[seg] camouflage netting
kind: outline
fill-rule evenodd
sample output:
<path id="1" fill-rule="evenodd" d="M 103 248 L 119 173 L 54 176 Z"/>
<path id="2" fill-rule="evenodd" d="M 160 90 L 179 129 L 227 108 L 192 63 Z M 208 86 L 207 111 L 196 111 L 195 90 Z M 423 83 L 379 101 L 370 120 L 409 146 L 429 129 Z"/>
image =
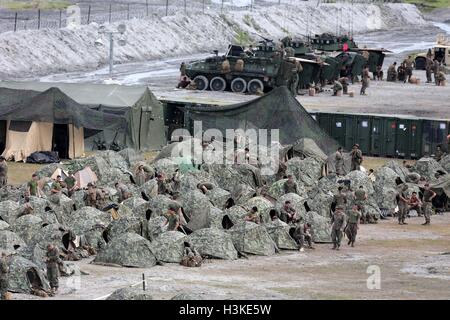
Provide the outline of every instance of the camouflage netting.
<path id="1" fill-rule="evenodd" d="M 10 228 L 10 225 L 6 222 L 2 220 L 0 220 L 0 231 L 7 230 L 11 229 Z"/>
<path id="2" fill-rule="evenodd" d="M 439 163 L 445 171 L 450 172 L 450 154 L 448 154 L 444 156 L 439 162 Z"/>
<path id="3" fill-rule="evenodd" d="M 25 247 L 26 245 L 25 241 L 17 234 L 11 231 L 7 230 L 0 230 L 0 251 L 6 252 L 7 254 L 12 253 L 13 253 L 17 250 L 22 247 Z"/>
<path id="4" fill-rule="evenodd" d="M 156 263 L 156 259 L 152 251 L 150 242 L 144 238 L 134 233 L 125 233 L 109 242 L 106 247 L 100 250 L 93 262 L 97 264 L 110 264 L 128 267 L 133 267 L 146 268 L 154 266 Z"/>
<path id="5" fill-rule="evenodd" d="M 267 231 L 274 242 L 279 249 L 290 250 L 297 250 L 298 246 L 294 239 L 289 235 L 290 226 L 280 220 L 276 220 L 268 223 L 264 225 Z"/>
<path id="6" fill-rule="evenodd" d="M 311 210 L 306 216 L 306 222 L 311 224 L 312 228 L 312 236 L 314 242 L 324 243 L 331 242 L 331 224 L 330 219 L 323 216 Z"/>
<path id="7" fill-rule="evenodd" d="M 122 288 L 115 291 L 105 300 L 153 300 L 153 298 L 149 292 L 145 291 L 143 291 L 142 287 L 138 287 L 134 288 Z"/>
<path id="8" fill-rule="evenodd" d="M 263 255 L 267 256 L 275 254 L 278 249 L 275 243 L 270 236 L 264 226 L 255 224 L 254 223 L 242 221 L 232 227 L 229 231 L 232 237 L 233 244 L 238 251 L 251 254 L 258 255 Z"/>
<path id="9" fill-rule="evenodd" d="M 169 231 L 163 233 L 151 242 L 150 246 L 157 260 L 159 261 L 171 263 L 180 263 L 183 257 L 185 245 L 185 243 L 187 240 L 187 236 L 181 232 L 175 231 Z"/>
<path id="10" fill-rule="evenodd" d="M 314 158 L 309 158 L 303 159 L 297 158 L 293 158 L 286 162 L 287 168 L 286 173 L 287 175 L 292 174 L 296 179 L 300 185 L 307 189 L 309 189 L 316 186 L 317 182 L 322 175 L 322 170 L 323 162 Z"/>
<path id="11" fill-rule="evenodd" d="M 8 290 L 12 292 L 19 293 L 25 293 L 29 294 L 33 292 L 33 288 L 47 291 L 51 290 L 46 276 L 43 272 L 37 265 L 30 261 L 20 256 L 13 256 L 10 263 L 9 268 L 10 269 L 9 276 L 9 286 Z"/>
<path id="12" fill-rule="evenodd" d="M 44 221 L 40 218 L 34 215 L 25 215 L 15 220 L 11 226 L 12 230 L 18 234 L 26 243 L 31 243 L 34 236 L 38 233 L 42 232 L 42 228 L 46 225 Z"/>
<path id="13" fill-rule="evenodd" d="M 258 208 L 258 212 L 262 222 L 269 222 L 270 218 L 270 211 L 274 206 L 272 202 L 266 198 L 262 197 L 263 196 L 260 196 L 252 198 L 251 199 L 247 201 L 246 205 L 244 206 L 247 210 L 247 211 L 251 209 L 252 207 L 256 207 Z"/>
<path id="14" fill-rule="evenodd" d="M 202 256 L 206 256 L 220 259 L 233 260 L 237 259 L 237 251 L 233 245 L 233 241 L 231 236 L 223 231 L 216 228 L 204 228 L 206 229 L 201 229 L 194 232 L 187 238 L 189 242 Z"/>
<path id="15" fill-rule="evenodd" d="M 432 158 L 422 158 L 417 161 L 415 165 L 415 169 L 420 175 L 424 177 L 428 180 L 435 180 L 436 178 L 436 174 L 446 174 L 447 172 L 437 161 Z"/>

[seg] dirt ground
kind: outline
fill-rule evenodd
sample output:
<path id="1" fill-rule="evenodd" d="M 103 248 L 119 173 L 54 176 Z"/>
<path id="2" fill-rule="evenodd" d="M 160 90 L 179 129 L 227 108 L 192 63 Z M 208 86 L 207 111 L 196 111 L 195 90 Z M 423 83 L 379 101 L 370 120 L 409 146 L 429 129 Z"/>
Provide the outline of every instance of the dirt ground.
<path id="1" fill-rule="evenodd" d="M 147 269 L 109 267 L 93 265 L 87 260 L 76 262 L 83 272 L 90 273 L 80 277 L 60 278 L 60 294 L 52 299 L 103 299 L 114 290 L 137 283 L 141 280 L 144 272 L 147 280 L 147 290 L 157 299 L 168 299 L 181 292 L 195 293 L 204 299 L 450 299 L 450 214 L 432 216 L 432 225 L 422 226 L 423 219 L 418 217 L 407 219 L 408 225 L 399 226 L 394 219 L 384 220 L 374 225 L 361 225 L 359 231 L 355 248 L 347 246 L 345 238 L 340 251 L 331 250 L 331 244 L 315 244 L 315 250 L 297 251 L 284 251 L 280 254 L 268 257 L 254 256 L 234 261 L 207 260 L 201 268 L 186 268 L 176 264 L 168 264 Z M 368 269 L 379 267 L 380 289 L 369 289 L 367 285 Z M 41 299 L 34 296 L 15 294 L 13 299 Z"/>

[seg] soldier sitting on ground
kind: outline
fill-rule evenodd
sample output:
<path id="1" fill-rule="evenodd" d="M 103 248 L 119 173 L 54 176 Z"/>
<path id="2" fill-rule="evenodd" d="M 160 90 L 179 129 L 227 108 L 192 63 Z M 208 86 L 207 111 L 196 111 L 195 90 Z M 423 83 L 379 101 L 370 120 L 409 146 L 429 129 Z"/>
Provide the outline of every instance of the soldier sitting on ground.
<path id="1" fill-rule="evenodd" d="M 305 242 L 306 242 L 308 246 L 306 247 L 309 249 L 315 249 L 312 245 L 311 224 L 309 223 L 301 224 L 303 223 L 298 223 L 294 231 L 293 236 L 294 240 L 299 244 L 299 251 L 303 253 L 305 246 Z"/>
<path id="2" fill-rule="evenodd" d="M 178 84 L 176 88 L 180 88 L 184 89 L 188 87 L 191 82 L 187 76 L 183 76 Z"/>
<path id="3" fill-rule="evenodd" d="M 396 62 L 393 63 L 393 64 L 389 66 L 387 73 L 387 81 L 391 82 L 395 82 L 397 79 Z"/>
<path id="4" fill-rule="evenodd" d="M 290 193 L 294 193 L 298 194 L 298 188 L 295 180 L 292 174 L 289 174 L 288 176 L 288 180 L 284 183 L 283 187 L 284 191 L 285 194 Z"/>
<path id="5" fill-rule="evenodd" d="M 296 211 L 292 206 L 290 201 L 288 199 L 284 204 L 282 208 L 280 210 L 280 217 L 279 215 L 280 220 L 288 224 L 296 221 Z"/>
<path id="6" fill-rule="evenodd" d="M 186 247 L 185 250 L 184 255 L 180 264 L 186 267 L 200 267 L 203 261 L 203 260 L 201 256 L 195 248 Z"/>
<path id="7" fill-rule="evenodd" d="M 261 223 L 260 222 L 260 217 L 258 211 L 258 209 L 255 205 L 247 214 L 244 218 L 245 221 L 253 222 L 257 224 Z"/>
<path id="8" fill-rule="evenodd" d="M 418 196 L 416 192 L 413 192 L 411 197 L 409 200 L 409 211 L 414 210 L 417 212 L 418 216 L 422 216 L 422 203 Z"/>
<path id="9" fill-rule="evenodd" d="M 88 189 L 86 195 L 85 193 L 85 198 L 86 206 L 89 206 L 102 210 L 105 205 L 105 195 L 103 191 L 99 189 L 91 183 L 88 183 L 87 187 Z"/>

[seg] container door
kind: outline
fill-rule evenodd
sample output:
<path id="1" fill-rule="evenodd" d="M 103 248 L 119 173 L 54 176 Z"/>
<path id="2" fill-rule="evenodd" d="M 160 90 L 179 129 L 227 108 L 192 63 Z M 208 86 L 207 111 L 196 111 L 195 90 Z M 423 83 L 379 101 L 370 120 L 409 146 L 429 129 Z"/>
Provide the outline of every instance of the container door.
<path id="1" fill-rule="evenodd" d="M 340 116 L 336 116 L 333 121 L 332 124 L 332 137 L 336 139 L 340 145 L 347 149 L 346 142 L 346 120 L 345 118 Z"/>
<path id="2" fill-rule="evenodd" d="M 382 142 L 381 138 L 382 126 L 382 122 L 380 118 L 373 118 L 372 120 L 371 137 L 370 154 L 373 155 L 378 156 L 382 156 Z"/>
<path id="3" fill-rule="evenodd" d="M 396 139 L 395 141 L 396 135 L 397 121 L 393 118 L 386 118 L 383 122 L 383 129 L 382 136 L 383 146 L 382 151 L 383 149 L 383 155 L 389 157 L 395 157 L 396 155 Z"/>
<path id="4" fill-rule="evenodd" d="M 398 157 L 400 157 L 404 158 L 409 156 L 409 151 L 410 125 L 410 121 L 408 120 L 403 119 L 399 119 L 397 124 L 396 137 L 396 152 Z"/>
<path id="5" fill-rule="evenodd" d="M 357 121 L 357 136 L 356 134 L 357 139 L 356 143 L 358 143 L 363 154 L 369 154 L 371 150 L 371 146 L 370 142 L 371 142 L 370 136 L 371 138 L 371 133 L 370 118 L 368 117 L 360 117 Z"/>

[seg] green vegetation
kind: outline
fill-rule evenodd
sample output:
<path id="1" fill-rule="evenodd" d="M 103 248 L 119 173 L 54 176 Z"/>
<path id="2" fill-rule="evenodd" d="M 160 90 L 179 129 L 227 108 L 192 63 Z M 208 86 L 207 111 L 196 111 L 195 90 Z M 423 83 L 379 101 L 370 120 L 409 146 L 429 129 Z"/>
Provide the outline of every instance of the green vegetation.
<path id="1" fill-rule="evenodd" d="M 245 31 L 241 30 L 236 30 L 236 35 L 234 40 L 236 44 L 242 45 L 246 45 L 250 43 L 251 41 L 249 34 Z"/>
<path id="2" fill-rule="evenodd" d="M 5 0 L 0 2 L 0 7 L 12 10 L 16 10 L 39 9 L 46 10 L 57 9 L 64 9 L 71 5 L 70 1 L 60 0 L 43 0 L 23 1 Z"/>
<path id="3" fill-rule="evenodd" d="M 247 25 L 254 28 L 255 30 L 259 32 L 261 31 L 261 27 L 257 24 L 253 17 L 252 17 L 249 15 L 245 15 L 243 18 L 243 22 Z"/>
<path id="4" fill-rule="evenodd" d="M 404 2 L 414 4 L 419 8 L 424 11 L 431 11 L 435 9 L 442 8 L 446 8 L 450 7 L 450 0 L 404 0 Z"/>

